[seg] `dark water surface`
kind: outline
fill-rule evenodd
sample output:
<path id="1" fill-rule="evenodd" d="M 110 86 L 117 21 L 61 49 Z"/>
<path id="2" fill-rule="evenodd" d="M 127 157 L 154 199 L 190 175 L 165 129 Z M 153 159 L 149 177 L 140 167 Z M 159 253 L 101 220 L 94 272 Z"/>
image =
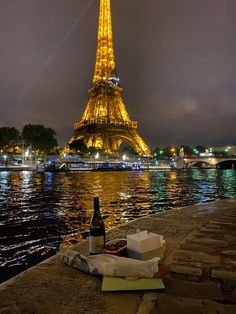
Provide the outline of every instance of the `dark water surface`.
<path id="1" fill-rule="evenodd" d="M 11 172 L 0 172 L 0 282 L 4 281 L 25 269 L 39 262 L 55 253 L 61 241 L 70 241 L 87 235 L 92 212 L 93 196 L 99 196 L 101 200 L 101 208 L 105 223 L 107 228 L 126 222 L 142 216 L 170 209 L 176 207 L 212 201 L 219 198 L 236 198 L 236 171 L 232 170 L 194 170 L 163 172 L 93 172 L 59 173 Z"/>

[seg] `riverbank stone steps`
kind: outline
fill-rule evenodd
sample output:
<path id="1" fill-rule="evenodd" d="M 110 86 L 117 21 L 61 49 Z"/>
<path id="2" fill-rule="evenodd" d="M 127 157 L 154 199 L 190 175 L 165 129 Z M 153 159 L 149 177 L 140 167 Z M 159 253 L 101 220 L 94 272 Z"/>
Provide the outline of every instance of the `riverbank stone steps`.
<path id="1" fill-rule="evenodd" d="M 170 266 L 171 272 L 164 280 L 166 291 L 107 293 L 101 293 L 101 278 L 90 276 L 80 272 L 63 264 L 58 254 L 2 284 L 0 290 L 0 313 L 92 313 L 152 314 L 156 313 L 165 314 L 173 313 L 178 314 L 212 313 L 225 314 L 236 313 L 236 200 L 220 200 L 215 202 L 176 209 L 162 213 L 144 217 L 112 229 L 108 232 L 107 239 L 122 238 L 137 231 L 135 229 L 146 230 L 164 235 L 168 247 L 162 262 Z M 88 240 L 79 243 L 80 250 L 84 254 L 88 254 Z"/>

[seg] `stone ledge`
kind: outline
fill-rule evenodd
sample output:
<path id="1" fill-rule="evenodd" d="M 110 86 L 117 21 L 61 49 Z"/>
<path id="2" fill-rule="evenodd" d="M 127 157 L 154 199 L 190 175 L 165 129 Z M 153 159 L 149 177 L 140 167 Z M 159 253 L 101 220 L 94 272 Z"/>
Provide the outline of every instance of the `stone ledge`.
<path id="1" fill-rule="evenodd" d="M 221 290 L 220 284 L 209 281 L 212 267 L 214 270 L 213 275 L 219 275 L 220 267 L 224 269 L 230 258 L 225 255 L 221 260 L 217 254 L 213 255 L 195 251 L 178 250 L 179 246 L 202 227 L 206 227 L 208 220 L 218 220 L 227 210 L 230 214 L 236 206 L 236 202 L 223 200 L 208 204 L 189 207 L 168 212 L 168 218 L 164 224 L 164 219 L 141 218 L 109 231 L 108 238 L 118 238 L 134 232 L 137 228 L 163 234 L 168 244 L 167 251 L 168 263 L 171 264 L 174 258 L 180 253 L 180 258 L 176 260 L 180 267 L 184 267 L 186 271 L 196 273 L 196 269 L 200 269 L 204 274 L 200 277 L 190 274 L 178 274 L 183 277 L 181 281 L 168 275 L 164 281 L 166 287 L 165 291 L 150 294 L 140 302 L 143 296 L 143 291 L 108 293 L 101 293 L 101 279 L 87 275 L 64 265 L 57 255 L 32 268 L 2 285 L 0 292 L 0 313 L 18 314 L 29 313 L 39 314 L 43 313 L 52 314 L 88 313 L 97 314 L 133 314 L 137 313 L 142 314 L 169 314 L 178 313 L 185 314 L 214 313 L 223 314 L 236 313 L 236 306 L 213 302 L 214 299 L 221 301 L 227 300 L 227 294 L 231 293 L 228 298 L 233 303 L 236 292 Z M 225 280 L 220 282 L 231 285 L 233 291 L 232 280 L 233 272 L 228 271 L 225 277 L 225 271 L 221 271 Z M 200 244 L 188 242 L 188 244 L 212 249 L 208 243 Z M 88 244 L 87 241 L 80 243 L 82 251 L 86 253 L 88 249 Z M 224 232 L 230 236 L 232 227 L 224 225 Z M 220 245 L 213 248 L 218 254 L 222 254 Z M 197 219 L 193 219 L 193 216 L 201 212 Z M 199 282 L 190 282 L 194 277 Z M 218 225 L 213 225 L 214 229 L 218 229 Z M 209 280 L 201 283 L 202 279 Z M 230 246 L 231 251 L 236 249 Z M 192 219 L 194 223 L 188 224 Z M 185 255 L 186 260 L 182 260 Z M 216 265 L 220 261 L 221 265 Z"/>

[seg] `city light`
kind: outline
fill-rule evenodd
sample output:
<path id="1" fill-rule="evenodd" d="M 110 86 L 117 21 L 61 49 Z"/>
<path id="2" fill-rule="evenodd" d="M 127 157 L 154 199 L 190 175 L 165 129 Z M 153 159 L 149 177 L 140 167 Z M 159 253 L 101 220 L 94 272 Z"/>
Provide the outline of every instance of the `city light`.
<path id="1" fill-rule="evenodd" d="M 24 156 L 27 158 L 29 157 L 29 149 L 26 149 Z"/>

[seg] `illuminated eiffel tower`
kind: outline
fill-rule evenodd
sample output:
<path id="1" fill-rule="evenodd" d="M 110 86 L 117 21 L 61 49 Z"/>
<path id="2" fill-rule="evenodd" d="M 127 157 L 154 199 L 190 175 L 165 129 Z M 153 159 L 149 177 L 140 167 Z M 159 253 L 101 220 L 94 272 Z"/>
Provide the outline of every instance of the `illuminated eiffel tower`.
<path id="1" fill-rule="evenodd" d="M 122 89 L 119 84 L 119 79 L 116 74 L 116 68 L 113 45 L 111 7 L 110 0 L 100 0 L 100 8 L 98 32 L 98 38 L 95 68 L 92 87 L 89 90 L 89 98 L 81 120 L 74 125 L 74 134 L 68 145 L 72 147 L 77 141 L 83 141 L 87 148 L 98 148 L 106 153 L 116 155 L 119 151 L 120 145 L 124 142 L 128 143 L 138 154 L 150 156 L 150 150 L 143 140 L 137 132 L 137 122 L 132 121 L 129 116 L 122 99 L 121 94 Z"/>

